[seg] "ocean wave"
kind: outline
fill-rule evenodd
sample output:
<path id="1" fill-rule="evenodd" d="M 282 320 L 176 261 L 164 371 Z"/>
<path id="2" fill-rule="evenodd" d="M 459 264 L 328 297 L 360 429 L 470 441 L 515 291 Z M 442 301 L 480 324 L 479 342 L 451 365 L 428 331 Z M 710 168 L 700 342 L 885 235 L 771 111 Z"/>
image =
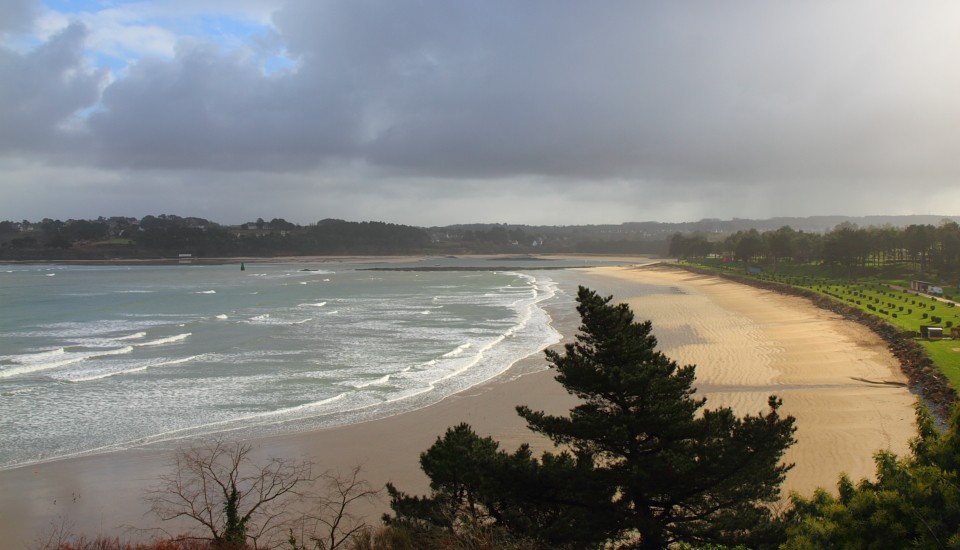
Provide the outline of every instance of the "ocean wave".
<path id="1" fill-rule="evenodd" d="M 181 341 L 191 336 L 193 333 L 184 333 L 168 337 L 162 338 L 148 342 L 140 343 L 136 344 L 136 346 L 141 347 L 155 346 L 167 344 L 176 342 Z"/>
<path id="2" fill-rule="evenodd" d="M 215 318 L 219 320 L 224 320 L 228 319 L 228 316 L 224 314 L 220 314 L 215 316 Z"/>
<path id="3" fill-rule="evenodd" d="M 328 303 L 325 301 L 321 302 L 313 303 L 304 303 L 298 305 L 301 307 L 323 307 Z"/>
<path id="4" fill-rule="evenodd" d="M 391 379 L 391 374 L 386 375 L 381 377 L 373 380 L 361 381 L 350 381 L 342 383 L 358 389 L 364 388 L 372 386 L 381 386 L 387 384 Z"/>
<path id="5" fill-rule="evenodd" d="M 45 354 L 34 354 L 32 360 L 24 358 L 19 362 L 20 366 L 0 370 L 0 378 L 6 378 L 45 371 L 92 359 L 109 356 L 127 354 L 134 350 L 133 346 L 126 347 L 109 350 L 90 352 L 65 352 L 61 354 L 38 357 Z M 58 356 L 64 359 L 53 361 L 45 361 L 49 358 Z"/>
<path id="6" fill-rule="evenodd" d="M 343 392 L 331 397 L 286 408 L 246 415 L 167 431 L 132 440 L 113 444 L 84 452 L 96 452 L 102 450 L 155 443 L 228 431 L 243 429 L 258 425 L 272 423 L 271 418 L 289 416 L 295 418 L 296 413 L 301 413 L 305 411 L 314 411 L 327 405 L 343 400 L 350 392 Z M 287 420 L 282 418 L 280 422 Z"/>
<path id="7" fill-rule="evenodd" d="M 249 324 L 260 325 L 275 325 L 279 326 L 290 325 L 297 325 L 306 323 L 313 320 L 312 318 L 298 319 L 287 319 L 274 317 L 269 314 L 262 314 L 250 318 L 244 322 Z"/>
<path id="8" fill-rule="evenodd" d="M 163 360 L 140 365 L 136 367 L 106 372 L 100 372 L 93 374 L 84 375 L 83 373 L 71 373 L 63 377 L 57 379 L 72 383 L 80 383 L 104 379 L 120 375 L 125 375 L 144 371 L 151 368 L 165 367 L 182 364 L 196 360 L 204 356 L 204 354 L 171 360 Z"/>
<path id="9" fill-rule="evenodd" d="M 455 357 L 461 355 L 464 351 L 472 346 L 472 343 L 468 342 L 459 346 L 455 349 L 442 355 L 441 358 L 448 358 Z"/>
<path id="10" fill-rule="evenodd" d="M 66 352 L 65 348 L 61 347 L 56 349 L 39 352 L 8 356 L 4 356 L 3 359 L 18 363 L 27 363 L 45 360 L 50 358 L 64 355 Z"/>
<path id="11" fill-rule="evenodd" d="M 198 291 L 192 293 L 194 294 L 216 294 L 216 291 L 214 290 L 207 290 L 205 291 Z"/>
<path id="12" fill-rule="evenodd" d="M 144 337 L 148 334 L 145 332 L 138 332 L 133 334 L 119 337 L 115 338 L 115 340 L 120 341 L 139 339 Z"/>

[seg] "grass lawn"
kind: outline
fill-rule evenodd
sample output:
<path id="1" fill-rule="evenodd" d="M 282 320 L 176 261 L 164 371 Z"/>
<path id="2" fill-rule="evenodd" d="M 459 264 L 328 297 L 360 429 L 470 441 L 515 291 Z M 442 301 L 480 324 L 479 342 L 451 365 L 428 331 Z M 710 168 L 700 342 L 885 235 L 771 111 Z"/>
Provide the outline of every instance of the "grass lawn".
<path id="1" fill-rule="evenodd" d="M 939 341 L 921 341 L 920 344 L 926 351 L 937 367 L 950 381 L 954 388 L 960 388 L 960 350 L 960 340 L 943 340 Z"/>

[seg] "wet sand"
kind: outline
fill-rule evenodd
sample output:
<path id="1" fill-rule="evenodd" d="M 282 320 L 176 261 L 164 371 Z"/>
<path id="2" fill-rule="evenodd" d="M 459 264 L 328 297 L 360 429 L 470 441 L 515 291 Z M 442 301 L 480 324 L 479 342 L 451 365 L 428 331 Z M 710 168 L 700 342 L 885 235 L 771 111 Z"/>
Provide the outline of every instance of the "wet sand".
<path id="1" fill-rule="evenodd" d="M 630 304 L 639 319 L 651 319 L 663 350 L 681 364 L 697 364 L 697 388 L 708 398 L 707 407 L 729 405 L 741 414 L 765 410 L 767 396 L 773 392 L 784 400 L 783 412 L 797 416 L 797 442 L 786 459 L 797 464 L 788 476 L 784 489 L 810 493 L 817 485 L 833 488 L 841 471 L 857 478 L 873 474 L 872 454 L 882 447 L 902 454 L 914 432 L 913 397 L 902 384 L 906 381 L 882 341 L 867 329 L 801 300 L 713 278 L 665 268 L 600 268 L 562 273 L 560 286 L 572 292 L 578 282 Z M 546 370 L 520 376 L 546 365 L 540 354 L 524 360 L 499 378 L 421 410 L 355 425 L 251 441 L 260 457 L 276 456 L 309 458 L 324 468 L 346 470 L 360 463 L 369 482 L 380 487 L 389 480 L 406 493 L 426 493 L 429 482 L 419 469 L 418 458 L 448 427 L 468 421 L 480 435 L 493 435 L 508 451 L 527 441 L 537 450 L 549 448 L 549 443 L 528 431 L 513 409 L 519 403 L 560 415 L 576 403 Z M 136 534 L 128 529 L 158 526 L 141 497 L 170 463 L 169 449 L 148 448 L 75 458 L 0 471 L 0 527 L 5 547 L 22 548 L 52 525 L 64 525 L 86 536 Z M 572 336 L 578 321 L 573 311 L 556 315 L 555 324 L 566 338 Z M 387 508 L 385 499 L 361 510 L 374 524 Z"/>

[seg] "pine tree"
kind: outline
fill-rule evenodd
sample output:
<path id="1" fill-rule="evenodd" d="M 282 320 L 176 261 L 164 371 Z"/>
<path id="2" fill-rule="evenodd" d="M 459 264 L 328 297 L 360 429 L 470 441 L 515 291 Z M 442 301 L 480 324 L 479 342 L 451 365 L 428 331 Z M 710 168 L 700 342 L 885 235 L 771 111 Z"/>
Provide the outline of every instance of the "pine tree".
<path id="1" fill-rule="evenodd" d="M 781 525 L 772 521 L 769 505 L 779 497 L 779 486 L 790 466 L 780 463 L 784 452 L 793 442 L 794 418 L 778 416 L 779 399 L 770 396 L 768 413 L 739 418 L 728 408 L 704 409 L 705 399 L 694 397 L 694 366 L 681 367 L 658 351 L 650 321 L 638 324 L 629 308 L 580 286 L 578 299 L 582 325 L 575 343 L 566 345 L 564 353 L 545 352 L 560 384 L 584 401 L 563 418 L 519 406 L 518 411 L 532 429 L 550 437 L 562 450 L 535 458 L 525 444 L 512 455 L 500 450 L 494 440 L 477 436 L 466 424 L 452 428 L 421 456 L 421 466 L 431 480 L 431 496 L 412 497 L 388 486 L 396 518 L 386 518 L 391 525 L 402 526 L 426 536 L 439 532 L 459 538 L 484 528 L 525 542 L 529 548 L 662 548 L 676 542 L 695 544 L 760 545 L 779 542 Z"/>
<path id="2" fill-rule="evenodd" d="M 695 366 L 679 366 L 658 350 L 650 321 L 638 323 L 627 304 L 610 305 L 612 297 L 603 298 L 581 286 L 578 293 L 578 311 L 583 321 L 575 343 L 566 344 L 564 354 L 548 350 L 546 356 L 557 373 L 557 380 L 570 392 L 584 400 L 565 417 L 552 416 L 523 407 L 517 409 L 532 430 L 548 435 L 556 444 L 572 449 L 579 456 L 592 457 L 596 481 L 616 490 L 613 501 L 620 519 L 620 548 L 661 548 L 673 542 L 757 543 L 770 519 L 769 504 L 779 497 L 779 486 L 791 466 L 780 463 L 784 452 L 794 441 L 794 419 L 777 414 L 781 401 L 771 395 L 768 413 L 737 418 L 729 408 L 704 409 L 705 398 L 694 398 Z"/>

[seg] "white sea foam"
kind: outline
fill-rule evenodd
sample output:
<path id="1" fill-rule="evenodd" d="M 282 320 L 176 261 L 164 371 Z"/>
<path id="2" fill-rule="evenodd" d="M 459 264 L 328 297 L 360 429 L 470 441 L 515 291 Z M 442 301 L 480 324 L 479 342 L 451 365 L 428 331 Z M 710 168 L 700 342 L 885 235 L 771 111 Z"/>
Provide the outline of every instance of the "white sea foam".
<path id="1" fill-rule="evenodd" d="M 321 302 L 313 303 L 305 303 L 299 305 L 302 307 L 323 307 L 328 303 L 325 301 Z"/>
<path id="2" fill-rule="evenodd" d="M 205 291 L 199 291 L 193 293 L 195 294 L 216 294 L 216 291 L 214 290 L 207 290 Z"/>
<path id="3" fill-rule="evenodd" d="M 75 373 L 70 373 L 60 379 L 72 383 L 80 383 L 104 379 L 120 375 L 126 375 L 147 370 L 152 368 L 172 366 L 190 362 L 203 357 L 203 354 L 172 360 L 162 360 L 153 362 L 149 362 L 135 367 L 105 372 L 98 372 L 93 374 Z"/>
<path id="4" fill-rule="evenodd" d="M 96 358 L 131 353 L 134 349 L 131 345 L 121 348 L 91 352 L 66 352 L 62 354 L 52 355 L 45 357 L 36 357 L 44 354 L 35 354 L 32 359 L 23 358 L 21 361 L 17 361 L 21 366 L 3 369 L 0 373 L 0 378 L 6 378 L 45 371 Z M 54 361 L 45 360 L 52 357 L 63 357 Z"/>
<path id="5" fill-rule="evenodd" d="M 67 339 L 73 345 L 81 345 L 86 341 L 97 338 L 116 340 L 115 334 L 142 330 L 171 323 L 169 318 L 184 319 L 185 315 L 157 315 L 166 319 L 148 319 L 146 315 L 141 316 L 128 315 L 134 319 L 106 319 L 87 322 L 66 322 L 45 324 L 24 330 L 12 331 L 5 334 L 6 336 L 32 338 L 50 338 L 60 342 Z"/>
<path id="6" fill-rule="evenodd" d="M 192 335 L 192 333 L 183 333 L 178 335 L 162 338 L 157 340 L 141 343 L 136 344 L 136 346 L 141 347 L 155 346 L 178 342 L 184 340 Z"/>
<path id="7" fill-rule="evenodd" d="M 32 363 L 47 360 L 47 359 L 64 355 L 66 352 L 65 348 L 61 347 L 56 349 L 34 353 L 3 357 L 17 363 Z"/>
<path id="8" fill-rule="evenodd" d="M 244 322 L 255 325 L 296 325 L 306 323 L 312 320 L 312 318 L 298 319 L 290 319 L 274 317 L 270 314 L 262 314 L 253 317 Z"/>
<path id="9" fill-rule="evenodd" d="M 224 314 L 220 314 L 215 316 L 215 318 L 219 320 L 224 320 L 228 319 L 228 316 Z"/>
<path id="10" fill-rule="evenodd" d="M 459 346 L 455 349 L 440 356 L 444 358 L 449 358 L 458 356 L 462 354 L 465 350 L 469 349 L 473 344 L 469 342 Z"/>
<path id="11" fill-rule="evenodd" d="M 121 341 L 139 339 L 144 337 L 148 334 L 145 332 L 138 332 L 133 334 L 125 336 L 115 338 L 115 340 Z"/>
<path id="12" fill-rule="evenodd" d="M 351 386 L 358 389 L 373 386 L 379 386 L 387 384 L 391 378 L 389 374 L 373 380 L 345 382 L 344 384 Z"/>
<path id="13" fill-rule="evenodd" d="M 102 449 L 124 447 L 135 445 L 141 445 L 179 439 L 184 437 L 197 436 L 231 430 L 235 430 L 270 422 L 277 422 L 271 418 L 281 417 L 280 421 L 300 416 L 305 412 L 321 411 L 325 406 L 343 400 L 348 393 L 341 393 L 325 399 L 276 410 L 257 413 L 168 431 L 104 447 Z"/>

